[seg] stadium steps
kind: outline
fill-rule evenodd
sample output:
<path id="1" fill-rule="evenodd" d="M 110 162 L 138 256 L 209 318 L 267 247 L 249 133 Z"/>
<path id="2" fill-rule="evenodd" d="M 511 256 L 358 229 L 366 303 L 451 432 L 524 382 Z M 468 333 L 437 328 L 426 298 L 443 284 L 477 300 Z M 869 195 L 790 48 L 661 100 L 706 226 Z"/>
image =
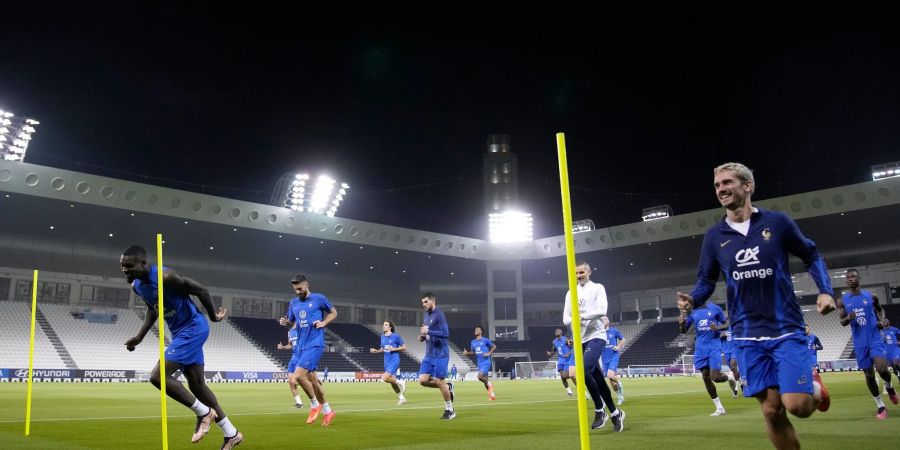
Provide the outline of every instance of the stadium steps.
<path id="1" fill-rule="evenodd" d="M 60 359 L 66 364 L 66 368 L 71 369 L 77 369 L 77 368 L 71 355 L 59 338 L 55 331 L 51 326 L 39 307 L 38 307 L 35 313 L 36 321 L 44 332 L 59 355 Z"/>
<path id="2" fill-rule="evenodd" d="M 323 330 L 325 330 L 326 346 L 332 346 L 336 347 L 343 352 L 354 351 L 357 349 L 343 338 L 332 330 L 327 327 Z"/>
<path id="3" fill-rule="evenodd" d="M 679 332 L 677 324 L 672 322 L 651 323 L 638 338 L 634 339 L 628 351 L 622 353 L 619 366 L 623 368 L 631 365 L 669 365 L 685 352 L 685 348 L 671 345 L 679 338 Z"/>
<path id="4" fill-rule="evenodd" d="M 237 325 L 232 321 L 230 320 L 228 321 L 236 332 L 248 342 L 261 354 L 265 356 L 274 366 L 282 367 L 281 360 L 273 355 L 272 352 L 269 352 L 262 348 L 262 347 L 258 341 L 253 339 L 244 329 Z M 287 369 L 286 365 L 284 368 Z"/>
<path id="5" fill-rule="evenodd" d="M 852 338 L 850 341 L 848 341 L 842 353 L 841 354 L 840 359 L 851 359 L 855 358 L 855 355 Z"/>

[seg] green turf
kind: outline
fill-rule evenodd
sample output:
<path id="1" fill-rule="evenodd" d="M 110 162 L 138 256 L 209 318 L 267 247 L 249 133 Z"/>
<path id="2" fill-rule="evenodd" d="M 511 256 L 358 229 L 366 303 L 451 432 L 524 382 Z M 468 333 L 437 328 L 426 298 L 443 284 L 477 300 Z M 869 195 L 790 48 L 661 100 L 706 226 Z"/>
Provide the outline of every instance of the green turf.
<path id="1" fill-rule="evenodd" d="M 408 449 L 519 448 L 567 449 L 579 447 L 576 400 L 566 397 L 559 381 L 532 380 L 496 383 L 497 401 L 490 403 L 480 382 L 457 383 L 457 418 L 451 421 L 438 420 L 444 408 L 438 392 L 409 383 L 407 405 L 395 406 L 396 397 L 387 385 L 380 383 L 326 384 L 326 391 L 337 415 L 331 427 L 305 424 L 308 406 L 296 411 L 286 384 L 212 384 L 213 389 L 234 424 L 245 434 L 245 443 L 238 448 L 404 448 Z M 83 384 L 35 383 L 30 437 L 24 437 L 25 383 L 4 383 L 0 385 L 0 437 L 4 448 L 30 449 L 125 448 L 160 448 L 159 394 L 150 384 Z M 590 432 L 592 448 L 639 449 L 672 447 L 696 449 L 713 448 L 771 448 L 756 400 L 729 398 L 726 388 L 720 389 L 728 416 L 708 417 L 714 409 L 698 378 L 677 377 L 626 380 L 625 432 L 615 434 L 610 426 Z M 900 407 L 889 406 L 891 417 L 884 421 L 874 419 L 874 405 L 860 373 L 824 375 L 833 397 L 831 410 L 825 414 L 817 413 L 807 420 L 793 419 L 804 448 L 839 449 L 888 448 L 896 443 L 895 433 L 900 420 Z M 172 401 L 168 402 L 170 449 L 211 449 L 220 447 L 222 434 L 216 426 L 200 444 L 189 444 L 195 420 L 189 410 Z"/>

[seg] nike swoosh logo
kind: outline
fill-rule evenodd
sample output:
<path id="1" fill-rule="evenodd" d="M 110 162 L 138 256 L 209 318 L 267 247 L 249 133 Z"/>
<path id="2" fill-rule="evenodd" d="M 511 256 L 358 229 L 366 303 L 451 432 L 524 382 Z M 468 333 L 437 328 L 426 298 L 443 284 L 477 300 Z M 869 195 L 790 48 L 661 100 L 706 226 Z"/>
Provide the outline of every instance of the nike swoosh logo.
<path id="1" fill-rule="evenodd" d="M 727 240 L 729 241 L 726 241 L 720 244 L 720 247 L 724 248 L 725 246 L 731 242 L 731 240 Z"/>

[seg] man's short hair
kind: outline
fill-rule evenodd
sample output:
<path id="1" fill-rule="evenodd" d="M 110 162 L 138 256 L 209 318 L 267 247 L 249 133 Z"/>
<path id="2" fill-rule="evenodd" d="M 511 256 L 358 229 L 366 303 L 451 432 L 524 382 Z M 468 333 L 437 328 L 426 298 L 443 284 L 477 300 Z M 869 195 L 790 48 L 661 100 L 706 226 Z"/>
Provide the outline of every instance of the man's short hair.
<path id="1" fill-rule="evenodd" d="M 141 261 L 146 261 L 146 250 L 142 247 L 138 245 L 131 245 L 122 255 L 128 257 L 133 257 Z"/>
<path id="2" fill-rule="evenodd" d="M 295 281 L 300 283 L 309 281 L 308 277 L 304 274 L 302 273 L 298 273 L 293 277 L 291 281 Z"/>
<path id="3" fill-rule="evenodd" d="M 725 170 L 729 170 L 734 171 L 739 180 L 744 183 L 750 183 L 751 187 L 751 193 L 755 192 L 755 182 L 753 172 L 752 170 L 743 164 L 736 162 L 729 162 L 719 166 L 714 169 L 714 176 Z"/>
<path id="4" fill-rule="evenodd" d="M 428 298 L 428 299 L 433 301 L 436 300 L 436 296 L 431 292 L 426 292 L 420 297 L 423 298 Z"/>

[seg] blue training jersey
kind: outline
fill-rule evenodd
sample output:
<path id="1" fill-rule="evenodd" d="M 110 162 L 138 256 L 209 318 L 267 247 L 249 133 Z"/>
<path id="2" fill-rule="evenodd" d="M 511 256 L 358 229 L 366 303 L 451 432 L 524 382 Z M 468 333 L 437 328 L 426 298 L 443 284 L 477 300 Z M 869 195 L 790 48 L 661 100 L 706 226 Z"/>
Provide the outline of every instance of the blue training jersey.
<path id="1" fill-rule="evenodd" d="M 794 221 L 784 213 L 758 208 L 750 217 L 750 227 L 746 237 L 729 226 L 724 218 L 707 231 L 702 244 L 697 283 L 691 294 L 696 308 L 704 304 L 714 292 L 716 283 L 721 273 L 725 276 L 727 291 L 727 307 L 730 313 L 731 327 L 735 339 L 783 337 L 791 333 L 804 333 L 804 320 L 795 295 L 789 267 L 789 253 L 802 259 L 821 293 L 833 294 L 824 260 L 817 251 L 814 242 L 804 237 Z"/>
<path id="2" fill-rule="evenodd" d="M 612 350 L 618 343 L 621 340 L 625 338 L 618 329 L 614 327 L 610 327 L 606 332 L 607 338 L 607 343 L 606 348 L 611 350 L 618 352 L 618 350 Z"/>
<path id="3" fill-rule="evenodd" d="M 490 363 L 491 357 L 486 355 L 494 345 L 492 341 L 484 337 L 479 338 L 471 340 L 471 348 L 476 355 L 478 365 L 485 362 Z"/>
<path id="4" fill-rule="evenodd" d="M 729 329 L 721 332 L 720 338 L 722 345 L 723 352 L 728 353 L 734 353 L 734 344 L 733 335 L 729 326 Z"/>
<path id="5" fill-rule="evenodd" d="M 823 347 L 818 337 L 815 334 L 811 333 L 806 336 L 807 344 L 811 354 L 817 356 L 818 350 L 823 348 Z"/>
<path id="6" fill-rule="evenodd" d="M 719 325 L 725 322 L 724 311 L 717 305 L 713 303 L 707 303 L 700 307 L 692 310 L 690 314 L 686 317 L 685 324 L 686 329 L 694 325 L 696 333 L 695 348 L 706 349 L 721 349 L 721 343 L 719 337 L 720 330 L 711 328 L 712 325 Z"/>
<path id="7" fill-rule="evenodd" d="M 325 333 L 323 328 L 316 328 L 312 323 L 323 320 L 325 314 L 331 311 L 333 307 L 324 295 L 316 293 L 309 293 L 307 297 L 302 301 L 297 297 L 293 298 L 290 303 L 288 310 L 287 319 L 295 324 L 298 330 L 298 343 L 301 350 L 317 347 L 324 347 L 325 338 Z"/>
<path id="8" fill-rule="evenodd" d="M 570 350 L 566 342 L 566 337 L 561 337 L 553 340 L 552 343 L 558 357 L 558 362 L 562 363 L 566 361 L 567 358 L 565 356 Z"/>
<path id="9" fill-rule="evenodd" d="M 858 348 L 882 342 L 882 338 L 877 327 L 877 318 L 871 293 L 867 291 L 860 291 L 860 294 L 855 295 L 850 292 L 845 293 L 842 297 L 842 301 L 847 314 L 854 313 L 855 317 L 850 321 L 850 325 L 852 334 L 854 347 Z"/>
<path id="10" fill-rule="evenodd" d="M 170 289 L 164 289 L 164 297 L 163 302 L 164 312 L 163 317 L 173 336 L 194 324 L 202 324 L 208 327 L 205 316 L 199 311 L 189 295 L 175 292 Z M 134 292 L 144 300 L 148 307 L 158 312 L 158 267 L 150 265 L 149 281 L 145 282 L 139 279 L 135 279 L 132 284 Z M 170 268 L 164 267 L 164 271 Z"/>
<path id="11" fill-rule="evenodd" d="M 449 332 L 448 325 L 443 311 L 436 307 L 431 311 L 426 311 L 424 320 L 424 324 L 428 327 L 428 333 L 426 337 L 426 357 L 437 358 L 449 358 L 449 348 L 448 344 Z"/>
<path id="12" fill-rule="evenodd" d="M 894 351 L 892 350 L 898 346 L 897 334 L 900 332 L 896 327 L 890 326 L 892 327 L 885 328 L 880 331 L 883 340 L 887 346 L 889 352 Z"/>
<path id="13" fill-rule="evenodd" d="M 298 344 L 298 333 L 296 328 L 292 327 L 289 331 L 288 335 L 289 337 L 289 342 L 292 346 L 292 356 L 299 356 L 301 352 L 300 353 L 300 348 Z"/>
<path id="14" fill-rule="evenodd" d="M 393 332 L 390 336 L 382 335 L 380 339 L 381 343 L 381 347 L 384 352 L 384 364 L 386 367 L 393 364 L 399 364 L 400 354 L 398 351 L 388 351 L 386 347 L 398 348 L 404 345 L 404 341 L 400 335 Z"/>

